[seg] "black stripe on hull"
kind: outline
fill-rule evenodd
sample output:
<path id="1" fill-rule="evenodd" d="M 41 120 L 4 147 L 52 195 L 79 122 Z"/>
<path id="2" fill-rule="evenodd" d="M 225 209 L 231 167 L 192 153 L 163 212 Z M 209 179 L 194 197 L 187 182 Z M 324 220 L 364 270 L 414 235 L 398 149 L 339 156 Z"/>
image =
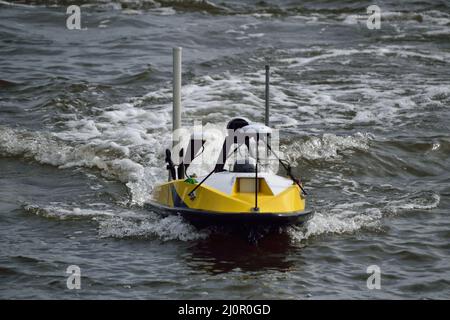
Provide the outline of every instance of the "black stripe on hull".
<path id="1" fill-rule="evenodd" d="M 313 217 L 313 211 L 306 211 L 287 213 L 251 213 L 247 212 L 237 213 L 233 212 L 233 213 L 222 212 L 218 213 L 200 210 L 197 210 L 184 207 L 174 208 L 168 207 L 153 203 L 146 203 L 150 207 L 155 207 L 164 211 L 163 215 L 178 214 L 180 215 L 193 224 L 201 226 L 206 225 L 268 225 L 273 226 L 292 225 L 292 224 L 301 225 Z"/>

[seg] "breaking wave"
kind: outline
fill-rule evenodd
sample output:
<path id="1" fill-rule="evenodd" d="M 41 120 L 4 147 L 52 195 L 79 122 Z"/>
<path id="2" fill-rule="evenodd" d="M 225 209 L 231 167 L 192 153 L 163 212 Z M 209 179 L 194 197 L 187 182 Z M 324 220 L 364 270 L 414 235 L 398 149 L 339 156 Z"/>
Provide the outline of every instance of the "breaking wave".
<path id="1" fill-rule="evenodd" d="M 53 134 L 42 132 L 31 132 L 24 130 L 16 130 L 9 128 L 0 128 L 0 153 L 2 156 L 15 157 L 21 157 L 27 159 L 31 159 L 39 163 L 55 166 L 61 169 L 75 167 L 83 167 L 87 168 L 98 169 L 104 177 L 117 180 L 126 184 L 131 190 L 135 190 L 135 184 L 139 183 L 142 190 L 145 186 L 150 193 L 151 188 L 150 185 L 155 177 L 155 169 L 151 167 L 146 167 L 126 157 L 127 152 L 116 143 L 111 141 L 107 142 L 101 141 L 84 144 L 73 144 L 65 142 Z M 137 194 L 135 199 L 131 200 L 141 203 L 144 199 L 139 198 Z"/>
<path id="2" fill-rule="evenodd" d="M 168 216 L 163 218 L 149 220 L 149 219 L 142 220 L 130 219 L 126 219 L 122 217 L 116 217 L 109 219 L 103 219 L 99 221 L 99 234 L 101 237 L 124 238 L 156 238 L 163 241 L 179 240 L 182 241 L 192 241 L 207 238 L 209 234 L 206 229 L 200 231 L 190 224 L 183 220 L 183 218 L 179 216 Z"/>
<path id="3" fill-rule="evenodd" d="M 364 151 L 369 149 L 369 143 L 372 138 L 373 140 L 373 135 L 366 133 L 357 133 L 352 136 L 337 136 L 333 134 L 323 134 L 323 136 L 306 138 L 304 141 L 295 141 L 287 145 L 281 146 L 281 150 L 288 156 L 289 160 L 298 165 L 297 160 L 301 158 L 309 160 L 332 160 L 341 158 L 343 153 L 350 153 L 354 150 L 359 150 Z"/>
<path id="4" fill-rule="evenodd" d="M 314 217 L 301 227 L 289 227 L 288 232 L 294 241 L 300 241 L 314 237 L 329 234 L 338 234 L 353 233 L 363 229 L 369 229 L 373 231 L 382 231 L 382 218 L 387 216 L 410 213 L 413 210 L 429 210 L 438 207 L 440 202 L 440 195 L 434 192 L 425 192 L 421 192 L 409 193 L 400 197 L 396 200 L 392 199 L 385 202 L 371 203 L 363 201 L 359 202 L 353 202 L 342 204 L 332 204 L 317 208 Z"/>
<path id="5" fill-rule="evenodd" d="M 179 216 L 173 215 L 174 216 L 161 217 L 156 212 L 148 211 L 142 212 L 125 208 L 113 207 L 106 204 L 92 204 L 87 207 L 76 207 L 72 204 L 68 204 L 57 202 L 53 202 L 47 205 L 27 204 L 23 204 L 22 207 L 27 213 L 51 219 L 64 220 L 92 220 L 98 224 L 98 233 L 100 237 L 123 238 L 147 238 L 158 239 L 162 241 L 169 241 L 173 240 L 188 241 L 203 239 L 208 236 L 208 230 L 198 230 Z"/>

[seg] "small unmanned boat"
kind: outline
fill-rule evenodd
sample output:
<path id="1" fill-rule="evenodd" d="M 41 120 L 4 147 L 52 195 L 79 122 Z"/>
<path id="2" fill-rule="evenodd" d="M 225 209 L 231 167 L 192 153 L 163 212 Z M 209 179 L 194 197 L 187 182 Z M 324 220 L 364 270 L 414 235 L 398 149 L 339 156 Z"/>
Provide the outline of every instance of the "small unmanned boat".
<path id="1" fill-rule="evenodd" d="M 268 172 L 261 172 L 259 168 L 259 152 L 256 147 L 256 155 L 255 163 L 251 164 L 249 159 L 242 160 L 236 160 L 231 170 L 224 170 L 225 162 L 241 147 L 250 149 L 250 142 L 264 142 L 269 151 L 273 151 L 270 145 L 271 129 L 261 124 L 252 124 L 243 118 L 231 119 L 227 126 L 228 131 L 233 133 L 225 138 L 221 153 L 213 170 L 207 175 L 197 178 L 186 174 L 190 162 L 199 154 L 199 150 L 205 142 L 202 137 L 192 134 L 187 150 L 193 150 L 192 155 L 186 155 L 181 163 L 177 167 L 173 164 L 170 151 L 166 149 L 166 160 L 170 178 L 168 182 L 156 186 L 153 191 L 151 204 L 169 213 L 179 214 L 191 222 L 201 224 L 260 224 L 279 225 L 303 223 L 311 217 L 311 211 L 306 210 L 306 193 L 300 181 L 293 176 L 289 165 L 278 159 L 287 172 L 288 178 Z M 236 141 L 243 141 L 242 144 L 232 142 Z"/>
<path id="2" fill-rule="evenodd" d="M 272 129 L 265 125 L 251 122 L 243 117 L 233 119 L 227 123 L 227 134 L 214 168 L 208 175 L 197 177 L 188 173 L 189 164 L 204 150 L 205 139 L 202 134 L 192 134 L 187 147 L 180 150 L 178 165 L 174 165 L 170 149 L 166 150 L 166 161 L 169 174 L 169 181 L 155 186 L 152 192 L 150 206 L 158 208 L 160 213 L 171 214 L 179 214 L 194 224 L 203 225 L 217 224 L 268 225 L 274 226 L 290 224 L 300 224 L 311 218 L 312 212 L 306 209 L 306 193 L 301 182 L 292 174 L 290 165 L 278 158 L 271 146 Z M 181 113 L 181 103 L 179 89 L 181 80 L 180 57 L 176 56 L 180 49 L 174 51 L 174 100 L 173 123 L 174 131 L 179 128 Z M 263 145 L 266 156 L 272 154 L 285 170 L 287 178 L 270 172 L 262 172 L 261 166 L 260 152 L 258 146 Z M 239 148 L 245 148 L 250 156 L 243 159 L 235 160 L 227 171 L 224 166 L 231 156 L 235 155 Z M 268 66 L 266 66 L 266 124 L 268 124 Z M 252 143 L 254 147 L 253 158 L 250 154 Z"/>

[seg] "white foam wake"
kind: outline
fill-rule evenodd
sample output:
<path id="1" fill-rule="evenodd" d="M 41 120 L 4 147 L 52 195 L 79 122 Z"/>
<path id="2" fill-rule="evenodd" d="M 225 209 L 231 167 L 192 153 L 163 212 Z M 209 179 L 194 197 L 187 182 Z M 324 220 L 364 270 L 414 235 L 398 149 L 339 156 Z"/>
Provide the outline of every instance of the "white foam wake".
<path id="1" fill-rule="evenodd" d="M 288 232 L 294 241 L 301 241 L 309 238 L 327 234 L 340 234 L 357 232 L 362 229 L 369 229 L 377 231 L 382 230 L 382 218 L 388 216 L 403 214 L 412 213 L 416 210 L 429 210 L 438 207 L 440 200 L 440 195 L 434 192 L 415 192 L 400 196 L 399 199 L 394 200 L 392 199 L 385 202 L 379 201 L 374 203 L 364 202 L 350 202 L 342 204 L 319 206 L 316 209 L 315 216 L 302 227 L 292 227 L 288 228 Z"/>
<path id="2" fill-rule="evenodd" d="M 202 239 L 208 236 L 208 230 L 199 231 L 194 227 L 179 216 L 175 215 L 162 218 L 154 212 L 150 211 L 143 212 L 125 208 L 117 207 L 112 207 L 107 204 L 88 204 L 87 207 L 75 207 L 72 205 L 59 202 L 53 202 L 47 205 L 25 204 L 21 207 L 28 213 L 51 219 L 64 220 L 91 220 L 98 223 L 98 233 L 100 237 L 125 238 L 155 238 L 164 241 L 178 240 L 183 241 L 189 241 Z"/>
<path id="3" fill-rule="evenodd" d="M 354 150 L 360 150 L 364 151 L 369 149 L 369 142 L 373 139 L 373 135 L 368 133 L 359 133 L 349 136 L 339 136 L 332 134 L 327 134 L 327 133 L 320 136 L 314 136 L 302 141 L 297 140 L 292 143 L 282 146 L 281 149 L 288 157 L 292 163 L 296 163 L 300 159 L 315 160 L 319 159 L 332 161 L 330 160 L 341 158 L 343 152 L 350 153 Z"/>
<path id="4" fill-rule="evenodd" d="M 132 219 L 127 219 L 120 217 L 115 217 L 111 219 L 103 219 L 99 221 L 99 235 L 102 237 L 125 238 L 156 238 L 163 241 L 179 240 L 184 241 L 192 241 L 206 238 L 209 234 L 206 229 L 201 231 L 198 230 L 190 224 L 184 221 L 182 217 L 173 215 L 158 219 L 149 220 L 149 219 L 140 220 Z"/>

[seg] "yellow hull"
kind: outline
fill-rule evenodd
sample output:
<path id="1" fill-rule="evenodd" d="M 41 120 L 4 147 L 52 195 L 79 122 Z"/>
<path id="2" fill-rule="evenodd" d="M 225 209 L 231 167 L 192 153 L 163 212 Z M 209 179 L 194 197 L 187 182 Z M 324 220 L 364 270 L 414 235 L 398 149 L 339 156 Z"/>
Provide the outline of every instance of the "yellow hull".
<path id="1" fill-rule="evenodd" d="M 165 208 L 182 209 L 186 209 L 209 212 L 223 215 L 237 213 L 241 214 L 250 213 L 255 213 L 255 192 L 241 192 L 237 183 L 234 184 L 230 194 L 225 193 L 203 184 L 195 191 L 195 197 L 190 197 L 189 193 L 195 188 L 196 184 L 192 184 L 181 180 L 175 180 L 156 186 L 152 195 L 152 201 L 157 204 Z M 274 195 L 262 178 L 258 194 L 258 208 L 257 213 L 261 215 L 267 214 L 288 215 L 305 211 L 305 199 L 302 195 L 300 188 L 294 183 L 278 194 Z"/>

